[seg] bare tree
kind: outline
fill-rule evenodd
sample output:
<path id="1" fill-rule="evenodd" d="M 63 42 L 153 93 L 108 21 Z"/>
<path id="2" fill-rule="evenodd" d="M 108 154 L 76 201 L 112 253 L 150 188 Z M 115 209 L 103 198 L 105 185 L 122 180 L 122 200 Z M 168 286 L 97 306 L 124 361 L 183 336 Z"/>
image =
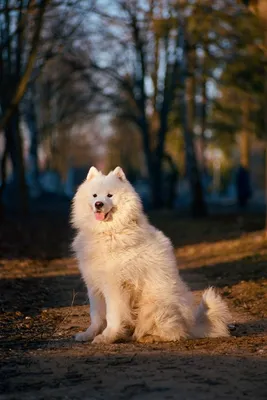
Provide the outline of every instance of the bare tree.
<path id="1" fill-rule="evenodd" d="M 98 12 L 109 24 L 109 28 L 104 33 L 107 41 L 115 50 L 120 55 L 105 68 L 101 67 L 101 55 L 97 57 L 92 64 L 98 72 L 110 77 L 114 81 L 110 84 L 112 89 L 107 96 L 117 117 L 128 118 L 138 126 L 141 135 L 147 170 L 150 178 L 154 207 L 161 207 L 163 202 L 162 178 L 162 169 L 165 152 L 165 143 L 168 130 L 169 118 L 178 82 L 177 78 L 178 72 L 178 33 L 177 24 L 174 24 L 176 11 L 170 3 L 164 5 L 162 1 L 149 1 L 144 4 L 140 1 L 135 2 L 120 1 L 116 2 L 116 15 Z"/>
<path id="2" fill-rule="evenodd" d="M 3 192 L 5 177 L 5 165 L 8 155 L 12 161 L 14 177 L 20 187 L 21 201 L 22 208 L 26 208 L 27 190 L 25 180 L 25 171 L 23 153 L 23 145 L 19 130 L 21 113 L 28 126 L 30 135 L 30 149 L 29 166 L 36 185 L 38 181 L 38 146 L 40 142 L 39 127 L 40 105 L 35 84 L 44 72 L 45 68 L 56 60 L 59 68 L 64 60 L 63 53 L 69 55 L 74 42 L 79 43 L 88 36 L 82 23 L 85 18 L 85 13 L 90 11 L 93 6 L 93 1 L 88 2 L 56 0 L 43 0 L 37 3 L 33 1 L 22 1 L 15 3 L 11 0 L 5 0 L 0 8 L 0 14 L 3 24 L 0 46 L 2 59 L 0 81 L 2 115 L 0 119 L 0 128 L 5 128 L 6 150 L 3 154 L 2 165 L 2 181 L 1 192 Z M 75 72 L 72 67 L 68 70 L 70 76 L 59 73 L 57 77 L 49 70 L 54 83 L 53 90 L 57 97 L 65 91 L 64 102 L 62 106 L 56 123 L 66 124 L 65 118 L 73 118 L 74 111 L 78 118 L 78 112 L 85 113 L 80 89 L 78 102 L 69 97 L 77 95 L 77 88 L 73 90 Z M 72 89 L 72 95 L 66 96 L 66 86 Z M 73 109 L 65 110 L 67 105 Z"/>
<path id="3" fill-rule="evenodd" d="M 23 148 L 20 130 L 19 104 L 26 90 L 35 62 L 37 56 L 39 41 L 45 13 L 50 0 L 42 0 L 37 7 L 34 2 L 30 1 L 26 2 L 22 1 L 16 2 L 16 8 L 11 0 L 5 0 L 0 3 L 1 34 L 0 39 L 0 99 L 2 115 L 0 119 L 0 131 L 4 130 L 5 136 L 5 148 L 2 161 L 2 185 L 4 188 L 5 182 L 5 163 L 8 155 L 10 156 L 12 163 L 15 182 L 20 194 L 20 208 L 25 212 L 27 208 L 27 191 L 24 168 Z M 33 32 L 31 36 L 31 43 L 29 51 L 26 50 L 25 37 L 27 34 L 28 24 L 34 24 Z"/>
<path id="4" fill-rule="evenodd" d="M 36 24 L 34 33 L 32 38 L 31 49 L 28 55 L 24 70 L 21 62 L 22 54 L 22 36 L 25 32 L 27 20 L 24 15 L 26 14 L 30 15 L 32 2 L 30 0 L 25 11 L 24 0 L 21 0 L 18 10 L 18 14 L 16 22 L 17 27 L 16 30 L 16 75 L 17 75 L 16 84 L 13 88 L 13 92 L 10 99 L 6 104 L 2 99 L 2 108 L 4 111 L 0 121 L 0 131 L 5 127 L 16 110 L 26 90 L 36 59 L 42 26 L 44 21 L 44 15 L 50 0 L 43 0 L 40 2 L 39 11 L 35 8 L 38 12 L 36 19 Z M 4 35 L 6 38 L 1 50 L 3 67 L 2 74 L 2 82 L 5 78 L 4 71 L 5 60 L 11 69 L 12 47 L 11 45 L 15 35 L 10 32 L 10 12 L 14 10 L 8 8 L 9 1 L 5 0 L 5 7 L 4 11 L 6 23 L 5 27 L 6 31 Z M 4 59 L 3 49 L 7 46 L 7 60 Z M 5 86 L 8 86 L 7 82 L 5 82 Z M 3 97 L 3 91 L 0 96 Z"/>

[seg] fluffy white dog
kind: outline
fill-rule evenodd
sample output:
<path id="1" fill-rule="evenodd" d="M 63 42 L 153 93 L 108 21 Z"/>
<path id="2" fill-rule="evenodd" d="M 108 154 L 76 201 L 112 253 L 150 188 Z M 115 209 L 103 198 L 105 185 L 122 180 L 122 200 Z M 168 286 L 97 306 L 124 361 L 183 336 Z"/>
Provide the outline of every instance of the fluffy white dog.
<path id="1" fill-rule="evenodd" d="M 228 336 L 227 322 L 230 315 L 226 305 L 211 287 L 204 292 L 201 304 L 195 311 L 190 291 L 179 275 L 175 256 L 171 242 L 162 232 L 151 226 L 143 212 L 140 198 L 126 178 L 120 166 L 106 176 L 91 166 L 86 180 L 78 189 L 73 201 L 72 222 L 77 231 L 73 245 L 79 264 L 80 271 L 88 289 L 91 324 L 85 332 L 78 333 L 74 338 L 78 341 L 93 341 L 93 343 L 112 343 L 120 339 L 132 338 L 141 342 L 168 341 L 176 341 L 182 338 L 196 338 Z"/>

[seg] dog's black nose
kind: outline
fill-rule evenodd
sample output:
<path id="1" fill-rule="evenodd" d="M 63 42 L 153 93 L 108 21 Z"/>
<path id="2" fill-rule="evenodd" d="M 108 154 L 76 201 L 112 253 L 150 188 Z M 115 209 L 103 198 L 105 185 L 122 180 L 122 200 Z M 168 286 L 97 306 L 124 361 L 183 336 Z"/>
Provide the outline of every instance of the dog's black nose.
<path id="1" fill-rule="evenodd" d="M 97 210 L 101 209 L 104 205 L 104 203 L 100 201 L 97 201 L 95 204 L 95 206 Z"/>

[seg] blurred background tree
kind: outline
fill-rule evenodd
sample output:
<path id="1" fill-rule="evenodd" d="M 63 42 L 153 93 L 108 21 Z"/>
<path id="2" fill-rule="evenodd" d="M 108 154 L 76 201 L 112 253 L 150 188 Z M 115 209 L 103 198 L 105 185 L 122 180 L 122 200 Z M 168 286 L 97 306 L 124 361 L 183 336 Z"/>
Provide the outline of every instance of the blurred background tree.
<path id="1" fill-rule="evenodd" d="M 249 171 L 255 199 L 262 201 L 265 180 L 264 163 L 264 142 L 266 138 L 266 62 L 266 1 L 216 0 L 167 0 L 128 1 L 114 0 L 111 4 L 105 0 L 77 1 L 52 0 L 34 1 L 1 0 L 0 5 L 0 102 L 1 108 L 0 131 L 1 173 L 0 202 L 9 205 L 12 197 L 13 206 L 25 212 L 34 199 L 40 199 L 48 190 L 72 196 L 78 181 L 73 178 L 77 171 L 83 176 L 92 163 L 105 170 L 121 165 L 126 171 L 132 182 L 146 197 L 146 204 L 153 208 L 189 206 L 194 216 L 205 216 L 210 205 L 235 202 L 235 171 L 239 164 Z M 53 189 L 52 177 L 56 178 Z"/>

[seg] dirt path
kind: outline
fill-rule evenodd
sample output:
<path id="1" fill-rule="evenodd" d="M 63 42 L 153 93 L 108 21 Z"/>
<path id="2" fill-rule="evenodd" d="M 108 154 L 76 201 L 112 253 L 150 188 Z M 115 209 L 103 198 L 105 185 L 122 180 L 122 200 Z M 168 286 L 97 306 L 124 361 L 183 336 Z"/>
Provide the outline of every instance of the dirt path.
<path id="1" fill-rule="evenodd" d="M 210 284 L 216 284 L 232 310 L 235 326 L 231 337 L 224 339 L 184 340 L 178 343 L 146 345 L 125 343 L 103 346 L 75 343 L 72 338 L 74 333 L 88 325 L 88 307 L 86 303 L 86 294 L 73 259 L 58 257 L 39 259 L 33 256 L 1 259 L 1 354 L 1 374 L 0 399 L 9 399 L 180 399 L 196 400 L 221 399 L 267 399 L 267 392 L 266 291 L 265 268 L 267 257 L 266 243 L 255 233 L 230 241 L 210 243 L 200 243 L 177 246 L 177 256 L 180 262 L 182 274 L 198 298 L 203 288 Z M 61 250 L 65 255 L 64 246 Z"/>

